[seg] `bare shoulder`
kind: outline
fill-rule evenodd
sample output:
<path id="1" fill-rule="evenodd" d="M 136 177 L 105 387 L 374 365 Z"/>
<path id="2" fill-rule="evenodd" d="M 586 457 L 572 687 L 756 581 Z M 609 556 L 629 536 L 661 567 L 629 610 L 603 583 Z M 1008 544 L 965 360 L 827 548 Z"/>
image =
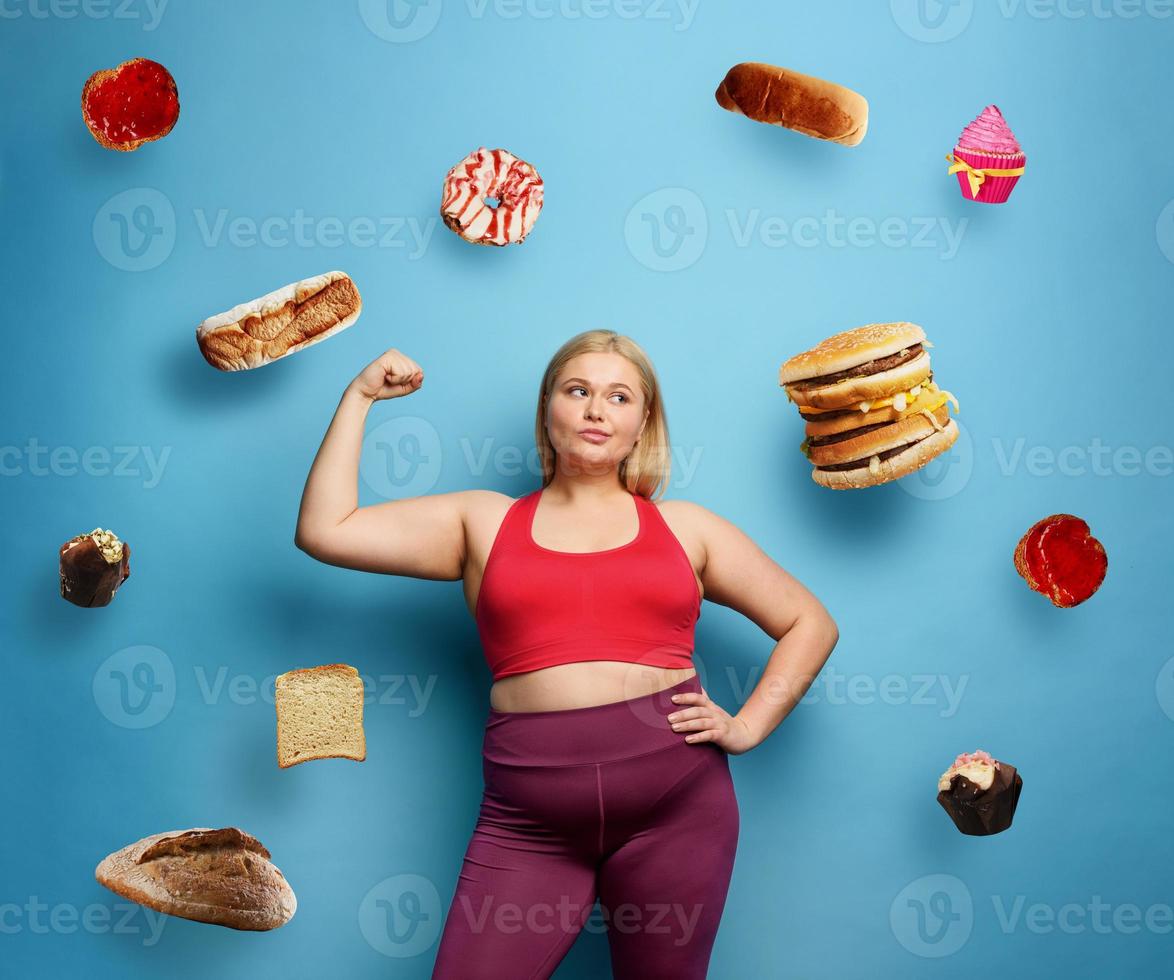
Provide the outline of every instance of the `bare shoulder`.
<path id="1" fill-rule="evenodd" d="M 466 521 L 470 524 L 487 520 L 500 519 L 501 515 L 518 499 L 497 491 L 485 489 L 475 489 L 461 492 L 463 510 Z"/>
<path id="2" fill-rule="evenodd" d="M 736 525 L 700 504 L 686 499 L 666 499 L 657 502 L 657 507 L 675 532 L 688 535 L 706 549 L 719 544 L 723 540 L 743 533 Z"/>
<path id="3" fill-rule="evenodd" d="M 485 489 L 463 491 L 463 507 L 468 557 L 478 562 L 483 562 L 508 510 L 519 499 L 497 491 Z"/>
<path id="4" fill-rule="evenodd" d="M 691 553 L 695 554 L 698 559 L 695 563 L 699 568 L 704 567 L 709 548 L 714 539 L 715 534 L 721 534 L 720 524 L 723 520 L 701 504 L 685 499 L 663 499 L 655 502 L 658 509 L 671 529 Z"/>

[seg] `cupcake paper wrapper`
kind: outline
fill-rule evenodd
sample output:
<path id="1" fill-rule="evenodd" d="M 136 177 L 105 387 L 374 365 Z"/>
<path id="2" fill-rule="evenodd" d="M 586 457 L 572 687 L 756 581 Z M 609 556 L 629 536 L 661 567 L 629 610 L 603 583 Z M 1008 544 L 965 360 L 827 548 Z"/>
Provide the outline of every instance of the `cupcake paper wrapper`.
<path id="1" fill-rule="evenodd" d="M 1010 827 L 1021 792 L 1023 780 L 1014 767 L 1001 762 L 995 781 L 988 790 L 981 790 L 963 776 L 955 776 L 949 790 L 939 791 L 937 799 L 961 833 L 973 836 L 987 836 L 999 833 Z"/>
<path id="2" fill-rule="evenodd" d="M 969 174 L 964 169 L 956 173 L 963 196 L 970 200 L 986 203 L 996 204 L 1006 202 L 1020 177 L 1016 176 L 987 176 L 979 188 L 976 196 L 972 194 Z M 977 169 L 1015 169 L 1024 167 L 1026 162 L 1026 154 L 994 154 L 955 146 L 953 157 Z"/>

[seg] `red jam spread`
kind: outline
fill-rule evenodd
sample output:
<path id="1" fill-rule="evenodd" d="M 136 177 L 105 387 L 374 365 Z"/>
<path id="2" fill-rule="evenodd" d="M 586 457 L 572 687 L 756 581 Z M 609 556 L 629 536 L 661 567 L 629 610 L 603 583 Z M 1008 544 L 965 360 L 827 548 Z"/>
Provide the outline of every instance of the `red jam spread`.
<path id="1" fill-rule="evenodd" d="M 1055 605 L 1063 607 L 1074 606 L 1088 599 L 1101 585 L 1107 571 L 1107 556 L 1101 543 L 1091 535 L 1087 523 L 1076 516 L 1061 514 L 1045 518 L 1032 527 L 1024 538 L 1023 555 L 1028 573 L 1025 577 L 1033 589 L 1049 597 Z"/>
<path id="2" fill-rule="evenodd" d="M 85 109 L 88 124 L 111 143 L 124 143 L 155 138 L 166 134 L 175 123 L 179 112 L 178 96 L 174 80 L 165 67 L 151 60 L 139 58 L 124 64 L 90 88 L 86 98 Z"/>

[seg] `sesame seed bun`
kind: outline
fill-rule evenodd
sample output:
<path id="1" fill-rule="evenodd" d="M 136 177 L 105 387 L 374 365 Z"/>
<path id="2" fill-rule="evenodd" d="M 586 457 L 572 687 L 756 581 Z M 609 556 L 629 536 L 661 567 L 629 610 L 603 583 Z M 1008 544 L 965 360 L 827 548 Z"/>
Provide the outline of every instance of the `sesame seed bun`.
<path id="1" fill-rule="evenodd" d="M 844 371 L 878 358 L 884 357 L 925 341 L 925 331 L 918 325 L 907 321 L 870 324 L 839 333 L 826 339 L 815 347 L 792 357 L 780 367 L 779 384 L 784 385 L 803 380 Z"/>

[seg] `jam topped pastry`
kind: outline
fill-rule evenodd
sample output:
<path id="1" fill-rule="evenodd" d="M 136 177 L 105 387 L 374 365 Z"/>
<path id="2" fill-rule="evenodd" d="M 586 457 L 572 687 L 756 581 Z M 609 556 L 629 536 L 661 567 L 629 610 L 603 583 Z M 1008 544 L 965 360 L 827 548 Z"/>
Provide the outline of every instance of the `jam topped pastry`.
<path id="1" fill-rule="evenodd" d="M 159 139 L 170 132 L 178 118 L 179 106 L 177 87 L 173 77 L 163 65 L 148 59 L 136 58 L 122 63 L 115 68 L 95 72 L 84 85 L 81 100 L 83 118 L 92 135 L 106 148 L 122 151 L 134 151 L 144 143 Z"/>
<path id="2" fill-rule="evenodd" d="M 1103 545 L 1092 536 L 1086 522 L 1070 514 L 1055 514 L 1038 521 L 1019 541 L 1014 554 L 1015 568 L 1032 589 L 1048 597 L 1056 607 L 1067 608 L 1083 603 L 1101 586 L 1107 570 L 1107 556 Z"/>

